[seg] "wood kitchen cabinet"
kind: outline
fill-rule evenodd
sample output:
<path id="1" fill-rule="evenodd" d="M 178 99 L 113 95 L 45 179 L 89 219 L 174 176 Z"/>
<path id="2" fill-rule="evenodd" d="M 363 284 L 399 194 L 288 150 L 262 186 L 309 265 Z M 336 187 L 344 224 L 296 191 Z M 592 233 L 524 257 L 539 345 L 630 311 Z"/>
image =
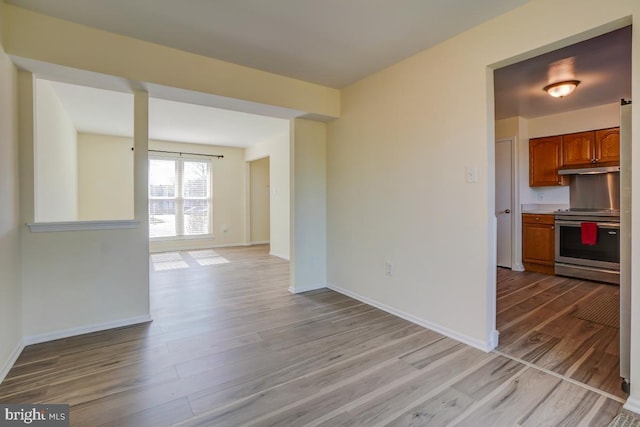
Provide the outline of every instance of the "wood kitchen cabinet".
<path id="1" fill-rule="evenodd" d="M 598 166 L 618 166 L 620 162 L 620 148 L 619 127 L 530 139 L 529 144 L 529 183 L 530 187 L 545 186 L 556 186 L 569 184 L 566 176 L 558 175 L 558 168 L 582 168 Z"/>
<path id="2" fill-rule="evenodd" d="M 620 130 L 619 126 L 614 128 L 604 129 L 595 131 L 595 153 L 597 161 L 599 165 L 620 165 Z"/>
<path id="3" fill-rule="evenodd" d="M 606 129 L 562 135 L 562 165 L 565 167 L 575 168 L 585 167 L 615 165 L 619 165 L 620 157 L 619 134 L 619 127 Z"/>
<path id="4" fill-rule="evenodd" d="M 555 220 L 553 214 L 522 214 L 522 238 L 523 250 L 522 254 L 524 267 L 526 271 L 533 271 L 548 274 L 554 274 L 555 250 Z"/>
<path id="5" fill-rule="evenodd" d="M 558 174 L 558 169 L 562 164 L 562 136 L 553 136 L 551 137 L 546 137 L 530 139 L 529 144 L 529 184 L 531 187 L 538 186 L 556 186 L 565 184 Z"/>
<path id="6" fill-rule="evenodd" d="M 591 166 L 595 158 L 595 134 L 592 130 L 588 132 L 582 132 L 564 135 L 562 137 L 562 166 L 569 167 L 579 167 L 583 165 Z"/>

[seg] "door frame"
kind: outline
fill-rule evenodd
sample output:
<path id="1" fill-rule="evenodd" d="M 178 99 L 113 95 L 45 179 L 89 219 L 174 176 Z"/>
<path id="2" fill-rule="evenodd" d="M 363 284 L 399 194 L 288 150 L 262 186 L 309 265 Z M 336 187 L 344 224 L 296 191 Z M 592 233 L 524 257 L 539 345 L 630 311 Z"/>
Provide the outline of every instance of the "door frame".
<path id="1" fill-rule="evenodd" d="M 517 271 L 524 271 L 524 267 L 522 263 L 522 228 L 521 215 L 520 192 L 519 186 L 520 182 L 519 176 L 520 172 L 519 161 L 519 144 L 517 136 L 512 136 L 496 139 L 495 144 L 508 142 L 511 146 L 511 202 L 512 206 L 511 225 L 511 238 L 512 270 Z M 496 230 L 496 255 L 497 253 L 497 228 Z"/>

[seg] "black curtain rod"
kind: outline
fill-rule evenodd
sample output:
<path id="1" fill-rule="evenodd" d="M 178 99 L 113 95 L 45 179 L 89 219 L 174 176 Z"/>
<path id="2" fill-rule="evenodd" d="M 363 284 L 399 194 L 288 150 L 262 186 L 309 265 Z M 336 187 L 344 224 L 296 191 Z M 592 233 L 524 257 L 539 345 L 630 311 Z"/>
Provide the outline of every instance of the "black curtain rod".
<path id="1" fill-rule="evenodd" d="M 201 156 L 214 157 L 219 159 L 224 158 L 224 155 L 211 155 L 198 153 L 182 152 L 171 151 L 155 150 L 147 150 L 150 152 L 164 153 L 175 154 L 184 155 L 182 154 Z"/>

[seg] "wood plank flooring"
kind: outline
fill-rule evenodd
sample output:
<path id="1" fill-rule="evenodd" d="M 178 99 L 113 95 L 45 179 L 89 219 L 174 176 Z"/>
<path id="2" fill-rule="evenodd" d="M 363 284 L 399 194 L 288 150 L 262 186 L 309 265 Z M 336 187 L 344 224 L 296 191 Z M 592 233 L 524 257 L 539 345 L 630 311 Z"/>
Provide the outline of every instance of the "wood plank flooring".
<path id="1" fill-rule="evenodd" d="M 500 333 L 499 352 L 518 358 L 626 400 L 627 394 L 621 390 L 619 371 L 619 329 L 577 318 L 576 314 L 581 308 L 593 303 L 601 295 L 612 295 L 619 299 L 619 287 L 611 285 L 575 279 L 525 272 L 516 272 L 506 269 L 498 268 L 497 292 L 497 327 Z"/>
<path id="2" fill-rule="evenodd" d="M 215 249 L 228 263 L 207 264 L 186 252 L 178 254 L 184 263 L 151 274 L 152 323 L 80 336 L 26 347 L 0 388 L 0 402 L 71 403 L 71 426 L 423 426 L 549 426 L 606 425 L 619 411 L 621 400 L 582 386 L 577 382 L 608 384 L 599 367 L 613 367 L 613 359 L 584 357 L 570 349 L 556 321 L 567 306 L 600 291 L 592 286 L 572 286 L 561 280 L 500 275 L 498 314 L 506 338 L 500 351 L 514 350 L 525 363 L 495 352 L 485 353 L 327 289 L 293 296 L 287 290 L 289 283 L 288 262 L 268 255 L 268 247 Z M 572 322 L 579 344 L 614 356 L 616 348 L 599 327 L 586 328 Z M 531 363 L 558 366 L 577 381 L 572 382 L 537 368 Z M 537 339 L 521 339 L 517 327 L 539 328 Z M 570 363 L 551 352 L 560 347 Z M 543 303 L 541 296 L 549 294 L 557 297 Z"/>

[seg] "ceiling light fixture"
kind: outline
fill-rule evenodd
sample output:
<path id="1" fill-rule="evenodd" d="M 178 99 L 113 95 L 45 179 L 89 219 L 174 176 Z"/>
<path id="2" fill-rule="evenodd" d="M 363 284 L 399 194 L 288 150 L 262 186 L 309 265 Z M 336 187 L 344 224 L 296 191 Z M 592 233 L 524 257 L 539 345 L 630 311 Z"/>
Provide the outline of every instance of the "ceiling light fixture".
<path id="1" fill-rule="evenodd" d="M 565 81 L 562 81 L 551 84 L 544 87 L 543 90 L 547 92 L 551 97 L 561 98 L 570 94 L 571 94 L 580 83 L 580 80 L 569 80 Z"/>

